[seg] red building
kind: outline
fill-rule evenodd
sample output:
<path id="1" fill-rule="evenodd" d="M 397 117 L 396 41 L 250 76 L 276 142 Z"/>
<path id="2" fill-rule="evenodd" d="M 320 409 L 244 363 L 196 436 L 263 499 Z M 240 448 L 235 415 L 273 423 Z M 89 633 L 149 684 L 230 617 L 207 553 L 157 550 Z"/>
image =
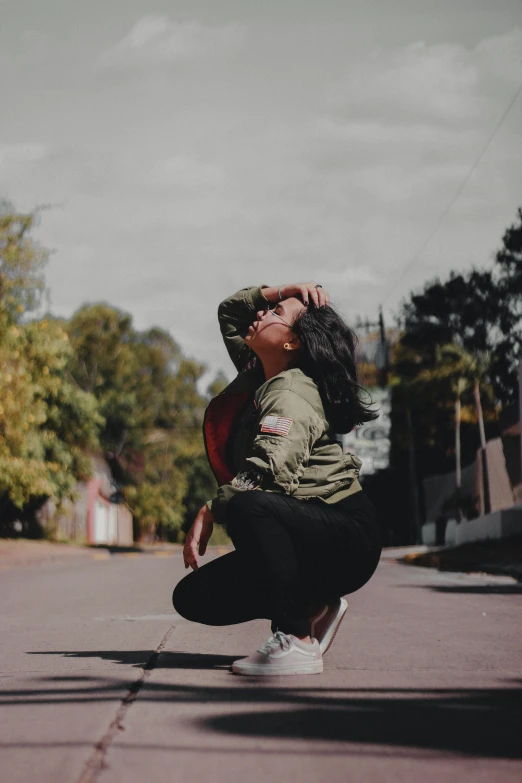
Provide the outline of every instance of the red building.
<path id="1" fill-rule="evenodd" d="M 84 543 L 129 546 L 133 545 L 133 519 L 131 510 L 125 502 L 115 503 L 109 499 L 115 495 L 117 489 L 114 484 L 108 464 L 101 457 L 93 457 L 93 476 L 87 482 L 78 482 L 75 492 L 76 498 L 72 501 L 65 501 L 60 509 L 57 509 L 56 503 L 50 500 L 43 505 L 38 514 L 38 520 L 44 529 L 56 537 Z"/>

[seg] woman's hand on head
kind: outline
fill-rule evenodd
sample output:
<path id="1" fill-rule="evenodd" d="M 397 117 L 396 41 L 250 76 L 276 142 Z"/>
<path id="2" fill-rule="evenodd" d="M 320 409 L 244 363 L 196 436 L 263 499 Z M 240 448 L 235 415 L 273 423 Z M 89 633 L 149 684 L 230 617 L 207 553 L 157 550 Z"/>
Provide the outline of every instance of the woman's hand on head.
<path id="1" fill-rule="evenodd" d="M 326 290 L 318 285 L 314 280 L 310 282 L 290 284 L 283 285 L 279 288 L 269 289 L 270 292 L 275 291 L 275 301 L 279 300 L 279 289 L 282 299 L 287 299 L 293 297 L 300 298 L 306 306 L 311 300 L 317 308 L 323 306 L 330 304 L 330 298 Z M 272 301 L 272 296 L 269 300 Z"/>
<path id="2" fill-rule="evenodd" d="M 187 534 L 184 545 L 183 554 L 185 568 L 191 567 L 194 571 L 199 568 L 197 557 L 205 554 L 208 542 L 213 532 L 214 518 L 211 512 L 205 504 L 197 514 L 193 523 Z"/>

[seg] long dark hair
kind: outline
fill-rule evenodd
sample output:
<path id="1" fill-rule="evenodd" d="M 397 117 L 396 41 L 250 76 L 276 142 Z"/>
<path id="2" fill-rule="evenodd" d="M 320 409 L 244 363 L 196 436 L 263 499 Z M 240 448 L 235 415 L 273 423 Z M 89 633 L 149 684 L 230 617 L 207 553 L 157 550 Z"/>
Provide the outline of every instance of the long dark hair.
<path id="1" fill-rule="evenodd" d="M 293 324 L 293 331 L 302 343 L 299 353 L 298 367 L 316 382 L 319 389 L 327 420 L 336 433 L 346 433 L 352 430 L 354 426 L 377 418 L 378 414 L 370 409 L 371 399 L 363 403 L 361 396 L 366 391 L 357 383 L 357 372 L 355 356 L 357 337 L 340 316 L 331 306 L 316 307 L 311 300 L 308 306 Z"/>

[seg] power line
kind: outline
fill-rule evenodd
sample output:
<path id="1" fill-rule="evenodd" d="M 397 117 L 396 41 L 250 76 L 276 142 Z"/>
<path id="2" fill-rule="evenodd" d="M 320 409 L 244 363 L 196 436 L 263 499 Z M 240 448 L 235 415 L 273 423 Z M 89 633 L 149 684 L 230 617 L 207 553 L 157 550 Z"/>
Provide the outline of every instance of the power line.
<path id="1" fill-rule="evenodd" d="M 407 263 L 402 272 L 384 298 L 381 303 L 385 303 L 402 282 L 408 271 L 428 245 L 439 229 L 462 193 L 480 164 L 498 132 L 509 114 L 522 90 L 522 84 L 521 84 L 500 119 L 478 157 L 465 178 L 445 209 L 441 214 L 430 232 L 419 249 L 418 249 Z"/>

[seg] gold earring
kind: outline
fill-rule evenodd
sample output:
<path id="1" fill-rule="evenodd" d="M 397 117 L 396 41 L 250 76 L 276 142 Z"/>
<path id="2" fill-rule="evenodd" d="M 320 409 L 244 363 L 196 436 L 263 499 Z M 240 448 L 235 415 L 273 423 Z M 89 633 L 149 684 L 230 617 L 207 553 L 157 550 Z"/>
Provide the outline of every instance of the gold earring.
<path id="1" fill-rule="evenodd" d="M 287 341 L 284 345 L 284 349 L 287 351 L 291 350 L 291 346 Z"/>

